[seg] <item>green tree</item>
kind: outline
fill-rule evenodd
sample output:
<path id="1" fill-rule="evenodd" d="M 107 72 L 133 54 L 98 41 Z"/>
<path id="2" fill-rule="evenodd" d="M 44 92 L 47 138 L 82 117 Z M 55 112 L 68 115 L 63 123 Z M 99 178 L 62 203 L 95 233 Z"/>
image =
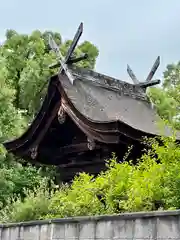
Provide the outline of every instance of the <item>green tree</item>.
<path id="1" fill-rule="evenodd" d="M 156 108 L 157 112 L 159 115 L 161 117 L 166 120 L 168 120 L 171 124 L 173 121 L 173 117 L 176 116 L 177 112 L 177 103 L 175 99 L 168 95 L 168 93 L 162 88 L 158 87 L 154 87 L 154 88 L 149 89 L 148 94 L 149 98 L 150 98 L 152 103 Z"/>
<path id="2" fill-rule="evenodd" d="M 155 106 L 159 115 L 164 119 L 169 121 L 176 129 L 180 129 L 180 62 L 176 63 L 178 64 L 169 64 L 164 72 L 163 77 L 162 86 L 160 87 L 154 88 L 150 88 L 148 92 L 148 94 L 152 102 Z"/>
<path id="3" fill-rule="evenodd" d="M 19 108 L 27 111 L 28 115 L 32 117 L 37 111 L 41 103 L 40 99 L 42 99 L 46 91 L 41 91 L 43 86 L 47 83 L 49 79 L 57 70 L 53 70 L 48 68 L 48 66 L 56 61 L 56 56 L 49 50 L 48 41 L 48 34 L 51 34 L 55 40 L 60 46 L 62 53 L 65 55 L 72 41 L 68 40 L 63 43 L 62 42 L 60 33 L 55 33 L 47 31 L 43 33 L 37 30 L 30 35 L 19 34 L 12 30 L 8 30 L 6 34 L 7 38 L 1 50 L 2 54 L 6 61 L 7 75 L 9 82 L 10 86 L 15 90 L 15 95 L 14 104 L 16 108 Z M 90 58 L 80 63 L 77 64 L 91 69 L 94 68 L 96 59 L 98 55 L 98 49 L 94 45 L 87 41 L 85 41 L 79 45 L 75 51 L 75 56 L 79 56 L 84 53 L 88 54 Z"/>
<path id="4" fill-rule="evenodd" d="M 21 159 L 16 158 L 10 154 L 7 154 L 2 145 L 2 142 L 20 136 L 25 130 L 29 121 L 34 117 L 41 103 L 41 101 L 46 91 L 45 87 L 42 92 L 42 88 L 46 83 L 46 87 L 49 79 L 58 69 L 52 70 L 47 67 L 56 61 L 56 56 L 50 50 L 48 44 L 48 34 L 50 33 L 58 44 L 62 49 L 64 55 L 67 51 L 67 48 L 71 42 L 69 40 L 63 43 L 62 42 L 60 33 L 54 32 L 41 32 L 37 30 L 33 31 L 30 35 L 24 34 L 20 34 L 13 30 L 7 30 L 6 35 L 6 40 L 0 48 L 0 85 L 1 89 L 0 94 L 0 208 L 6 205 L 8 201 L 12 201 L 13 198 L 17 199 L 20 195 L 20 201 L 25 197 L 27 190 L 32 190 L 40 185 L 42 180 L 47 178 L 53 179 L 53 175 L 55 172 L 55 168 L 35 167 L 27 164 L 24 166 Z M 75 53 L 77 57 L 83 53 L 88 53 L 90 57 L 90 60 L 85 60 L 83 64 L 84 67 L 93 68 L 98 54 L 97 48 L 89 42 L 85 42 L 80 44 Z"/>

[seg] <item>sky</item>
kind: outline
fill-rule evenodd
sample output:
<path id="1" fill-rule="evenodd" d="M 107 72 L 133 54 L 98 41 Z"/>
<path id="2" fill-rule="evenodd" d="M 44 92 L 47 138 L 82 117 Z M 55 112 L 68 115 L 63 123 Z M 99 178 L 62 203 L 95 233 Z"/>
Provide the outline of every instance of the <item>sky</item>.
<path id="1" fill-rule="evenodd" d="M 0 29 L 0 39 L 3 40 L 6 29 L 13 29 L 21 33 L 29 33 L 34 30 L 52 30 L 60 32 L 64 40 L 68 39 L 72 39 L 81 21 L 84 23 L 84 32 L 81 41 L 86 40 L 90 41 L 97 46 L 100 52 L 96 66 L 96 71 L 124 80 L 130 81 L 126 69 L 128 63 L 139 79 L 143 81 L 148 74 L 150 69 L 158 55 L 161 57 L 161 64 L 154 78 L 162 78 L 166 65 L 180 60 L 180 0 L 111 0 L 93 0 L 89 1 L 79 0 L 64 1 L 60 0 L 33 0 L 29 1 L 19 0 L 1 0 Z"/>

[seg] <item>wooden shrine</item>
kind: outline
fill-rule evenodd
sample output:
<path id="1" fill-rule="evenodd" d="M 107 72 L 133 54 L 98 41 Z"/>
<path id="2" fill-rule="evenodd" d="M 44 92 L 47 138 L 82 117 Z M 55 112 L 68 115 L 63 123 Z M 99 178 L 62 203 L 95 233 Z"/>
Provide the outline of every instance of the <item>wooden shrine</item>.
<path id="1" fill-rule="evenodd" d="M 157 115 L 146 95 L 146 88 L 160 83 L 160 80 L 152 80 L 153 77 L 160 63 L 160 58 L 158 57 L 149 74 L 146 80 L 142 82 L 139 81 L 128 65 L 127 71 L 133 81 L 133 84 L 98 73 L 91 70 L 74 67 L 74 63 L 81 61 L 89 56 L 84 55 L 79 58 L 73 58 L 73 52 L 83 31 L 83 24 L 81 23 L 74 38 L 67 54 L 64 59 L 52 36 L 49 36 L 49 44 L 51 48 L 57 55 L 58 62 L 49 67 L 60 67 L 58 74 L 51 77 L 46 95 L 41 108 L 34 120 L 27 130 L 20 138 L 4 143 L 4 145 L 8 151 L 30 162 L 51 165 L 57 165 L 61 170 L 61 176 L 62 180 L 67 181 L 71 180 L 74 175 L 79 172 L 84 171 L 95 174 L 105 168 L 105 159 L 109 158 L 114 151 L 121 161 L 130 144 L 134 146 L 131 152 L 131 158 L 135 159 L 140 155 L 141 151 L 144 147 L 142 143 L 142 137 L 146 136 L 149 137 L 160 135 L 156 122 L 159 117 Z M 168 130 L 165 134 L 169 135 Z"/>

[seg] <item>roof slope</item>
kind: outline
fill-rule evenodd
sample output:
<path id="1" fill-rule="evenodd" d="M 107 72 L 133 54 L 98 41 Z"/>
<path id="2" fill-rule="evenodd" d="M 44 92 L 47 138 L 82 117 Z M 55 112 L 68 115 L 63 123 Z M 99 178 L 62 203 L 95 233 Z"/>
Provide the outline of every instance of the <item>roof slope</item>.
<path id="1" fill-rule="evenodd" d="M 29 151 L 38 146 L 42 143 L 49 130 L 52 126 L 54 119 L 57 118 L 60 106 L 62 106 L 68 117 L 79 130 L 89 138 L 103 144 L 117 144 L 121 142 L 128 144 L 132 141 L 141 141 L 143 136 L 150 136 L 161 135 L 156 124 L 156 122 L 159 118 L 147 98 L 145 92 L 141 87 L 112 78 L 89 70 L 76 68 L 69 69 L 75 78 L 74 84 L 71 84 L 65 73 L 53 76 L 50 80 L 47 93 L 41 108 L 36 117 L 25 133 L 20 138 L 4 143 L 7 150 L 21 156 L 26 155 Z M 66 142 L 56 147 L 63 148 L 62 156 L 66 151 L 68 155 L 74 147 L 71 142 Z M 66 122 L 61 127 L 56 125 L 55 131 L 59 131 L 63 129 L 63 134 L 69 131 L 69 126 Z M 82 144 L 78 151 L 82 151 L 82 145 L 84 142 L 84 137 L 78 141 L 78 144 Z M 51 145 L 45 146 L 42 152 L 45 154 L 45 147 L 53 148 L 53 138 L 50 140 L 52 141 Z M 165 135 L 171 135 L 170 130 L 166 129 Z M 74 134 L 81 134 L 73 127 Z M 180 139 L 179 132 L 177 138 Z"/>
<path id="2" fill-rule="evenodd" d="M 66 76 L 60 76 L 61 87 L 60 91 L 65 93 L 67 101 L 64 105 L 69 103 L 70 113 L 75 112 L 83 122 L 87 122 L 91 127 L 99 129 L 106 124 L 107 126 L 103 128 L 109 131 L 113 131 L 112 125 L 119 123 L 124 125 L 124 130 L 128 126 L 130 130 L 135 130 L 142 133 L 142 135 L 162 135 L 163 133 L 161 132 L 157 123 L 160 119 L 147 97 L 144 89 L 138 85 L 132 84 L 97 73 L 89 70 L 77 68 L 71 68 L 71 72 L 75 78 L 73 85 L 70 82 Z M 168 136 L 173 133 L 167 127 L 164 129 L 164 135 Z M 180 134 L 177 132 L 177 138 L 179 138 Z M 65 107 L 68 112 L 68 108 L 65 106 Z M 116 130 L 119 130 L 116 125 Z"/>

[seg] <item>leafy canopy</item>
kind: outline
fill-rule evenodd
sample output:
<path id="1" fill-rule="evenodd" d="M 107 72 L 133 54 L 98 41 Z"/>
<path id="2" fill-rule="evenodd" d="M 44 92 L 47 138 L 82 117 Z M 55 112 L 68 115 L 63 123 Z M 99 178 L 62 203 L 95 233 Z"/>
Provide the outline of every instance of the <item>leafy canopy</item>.
<path id="1" fill-rule="evenodd" d="M 49 50 L 48 41 L 48 34 L 50 33 L 60 47 L 63 54 L 65 54 L 71 42 L 70 40 L 63 42 L 59 33 L 50 31 L 40 32 L 39 30 L 33 31 L 30 35 L 26 34 L 20 34 L 13 30 L 7 30 L 6 35 L 6 39 L 0 49 L 0 125 L 0 209 L 12 201 L 13 198 L 23 200 L 26 194 L 27 190 L 32 190 L 37 187 L 47 176 L 52 180 L 57 171 L 52 168 L 35 167 L 25 164 L 20 160 L 9 154 L 7 154 L 1 143 L 4 141 L 20 136 L 25 130 L 28 124 L 37 112 L 40 106 L 45 93 L 46 93 L 46 87 L 49 79 L 58 69 L 52 70 L 47 67 L 56 61 L 56 56 Z M 82 67 L 94 68 L 97 56 L 98 56 L 98 50 L 94 45 L 87 41 L 85 41 L 78 46 L 75 52 L 76 57 L 84 53 L 88 54 L 90 58 L 80 63 Z"/>
<path id="2" fill-rule="evenodd" d="M 180 62 L 176 63 L 178 64 L 169 64 L 164 72 L 163 77 L 162 85 L 161 87 L 151 88 L 149 89 L 148 94 L 152 102 L 156 107 L 158 113 L 163 119 L 168 120 L 171 125 L 176 128 L 180 130 Z"/>

